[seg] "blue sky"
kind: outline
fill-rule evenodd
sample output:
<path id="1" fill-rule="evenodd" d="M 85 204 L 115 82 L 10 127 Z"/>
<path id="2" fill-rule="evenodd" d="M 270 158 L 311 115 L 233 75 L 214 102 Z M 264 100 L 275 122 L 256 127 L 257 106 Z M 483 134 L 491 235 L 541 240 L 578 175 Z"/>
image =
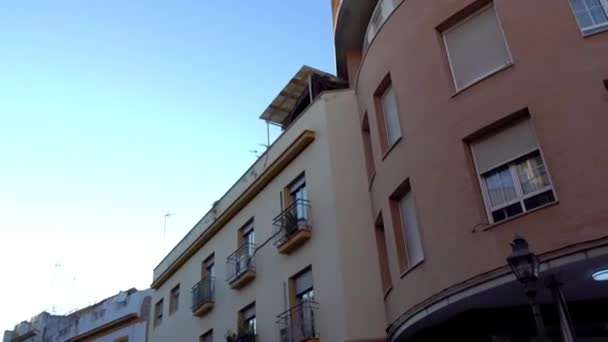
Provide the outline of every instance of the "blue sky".
<path id="1" fill-rule="evenodd" d="M 334 73 L 330 0 L 266 0 L 262 1 L 152 0 L 25 0 L 0 3 L 0 269 L 4 277 L 0 285 L 0 329 L 5 329 L 46 309 L 62 313 L 91 303 L 130 287 L 146 288 L 151 282 L 153 267 L 255 160 L 254 152 L 266 141 L 266 124 L 257 118 L 303 63 Z M 163 214 L 168 211 L 176 214 L 168 219 L 167 234 L 163 240 Z M 276 128 L 271 131 L 272 140 L 279 134 Z"/>

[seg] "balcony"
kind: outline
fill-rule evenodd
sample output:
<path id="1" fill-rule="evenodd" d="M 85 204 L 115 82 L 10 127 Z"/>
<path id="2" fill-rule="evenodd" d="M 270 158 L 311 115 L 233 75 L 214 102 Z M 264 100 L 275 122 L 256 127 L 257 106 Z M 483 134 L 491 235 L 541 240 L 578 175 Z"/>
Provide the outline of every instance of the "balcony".
<path id="1" fill-rule="evenodd" d="M 379 0 L 373 12 L 364 37 L 363 46 L 363 51 L 366 51 L 374 38 L 380 29 L 392 12 L 393 12 L 400 0 Z"/>
<path id="2" fill-rule="evenodd" d="M 214 305 L 215 298 L 214 287 L 214 277 L 207 277 L 202 280 L 192 287 L 192 300 L 193 298 L 192 310 L 194 315 L 199 317 L 203 316 L 213 309 Z"/>
<path id="3" fill-rule="evenodd" d="M 308 200 L 298 199 L 291 205 L 278 215 L 274 220 L 274 224 L 278 229 L 276 235 L 274 244 L 276 245 L 280 253 L 285 254 L 289 254 L 291 253 L 311 238 L 311 226 L 309 218 L 311 214 L 310 202 Z"/>
<path id="4" fill-rule="evenodd" d="M 245 243 L 227 258 L 227 280 L 232 289 L 240 289 L 255 279 L 256 275 L 255 264 L 254 260 L 255 246 L 254 244 L 249 244 Z"/>
<path id="5" fill-rule="evenodd" d="M 280 341 L 283 342 L 316 342 L 320 341 L 316 321 L 318 306 L 317 302 L 309 301 L 303 301 L 303 302 L 291 308 L 277 317 L 278 319 L 277 324 L 279 325 Z"/>

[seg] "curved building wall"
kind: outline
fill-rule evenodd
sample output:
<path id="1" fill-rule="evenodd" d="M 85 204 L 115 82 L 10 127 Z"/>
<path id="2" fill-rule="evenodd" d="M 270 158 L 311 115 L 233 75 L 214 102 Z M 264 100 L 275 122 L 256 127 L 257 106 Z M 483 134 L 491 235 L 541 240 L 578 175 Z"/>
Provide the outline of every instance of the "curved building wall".
<path id="1" fill-rule="evenodd" d="M 356 90 L 362 124 L 369 133 L 371 149 L 370 164 L 370 191 L 374 217 L 381 217 L 385 230 L 390 280 L 385 299 L 388 324 L 398 323 L 401 316 L 419 313 L 449 294 L 509 272 L 505 259 L 510 252 L 509 244 L 515 233 L 521 233 L 532 243 L 536 252 L 546 257 L 559 255 L 566 247 L 604 238 L 608 235 L 608 213 L 605 199 L 608 194 L 608 183 L 603 180 L 608 171 L 608 92 L 603 83 L 608 77 L 608 32 L 585 37 L 581 33 L 568 0 L 497 0 L 493 2 L 512 60 L 511 65 L 460 91 L 455 89 L 441 31 L 467 15 L 467 8 L 484 3 L 462 0 L 439 1 L 407 0 L 400 3 L 378 32 L 363 56 L 357 74 L 348 76 Z M 495 224 L 488 215 L 470 144 L 472 138 L 523 112 L 532 127 L 552 183 L 556 199 L 554 203 Z M 394 214 L 394 199 L 405 183 L 413 195 L 425 261 L 413 267 L 403 268 L 401 262 L 399 219 Z M 402 138 L 390 147 L 383 146 L 384 122 L 379 94 L 385 86 L 389 78 L 396 99 Z"/>

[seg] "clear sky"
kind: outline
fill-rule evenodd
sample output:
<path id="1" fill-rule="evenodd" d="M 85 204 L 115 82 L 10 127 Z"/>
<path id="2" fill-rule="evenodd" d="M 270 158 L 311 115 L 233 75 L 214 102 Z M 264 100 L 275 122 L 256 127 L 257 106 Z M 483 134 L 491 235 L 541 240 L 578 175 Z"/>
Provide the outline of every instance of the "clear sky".
<path id="1" fill-rule="evenodd" d="M 147 288 L 152 281 L 152 271 L 166 252 L 194 225 L 255 160 L 254 150 L 262 150 L 266 139 L 266 124 L 257 118 L 303 63 L 334 73 L 330 0 L 169 0 L 9 0 L 0 2 L 0 270 L 0 329 L 11 329 L 15 324 L 45 310 L 61 313 L 93 303 L 130 287 Z M 163 217 L 167 211 L 176 214 L 167 220 L 167 233 L 163 240 Z M 276 128 L 271 131 L 271 140 L 279 134 Z"/>

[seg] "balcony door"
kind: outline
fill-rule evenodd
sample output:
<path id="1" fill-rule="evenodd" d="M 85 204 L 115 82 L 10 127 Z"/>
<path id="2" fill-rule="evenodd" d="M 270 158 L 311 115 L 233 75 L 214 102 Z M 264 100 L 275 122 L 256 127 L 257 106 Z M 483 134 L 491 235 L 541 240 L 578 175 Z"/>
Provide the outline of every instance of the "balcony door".
<path id="1" fill-rule="evenodd" d="M 290 192 L 291 202 L 294 206 L 295 204 L 294 213 L 298 221 L 302 220 L 306 220 L 308 216 L 306 203 L 307 199 L 307 193 L 306 184 L 304 175 L 297 180 L 290 186 Z"/>
<path id="2" fill-rule="evenodd" d="M 294 278 L 295 296 L 295 309 L 292 313 L 292 324 L 294 336 L 300 338 L 304 339 L 316 336 L 314 321 L 315 321 L 313 306 L 314 300 L 314 293 L 312 273 L 311 268 L 301 273 Z"/>
<path id="3" fill-rule="evenodd" d="M 241 245 L 239 250 L 237 253 L 235 265 L 235 270 L 237 277 L 241 272 L 245 272 L 251 265 L 251 260 L 254 254 L 255 250 L 255 235 L 253 222 L 251 222 L 246 225 L 240 230 L 241 238 L 240 237 Z"/>

